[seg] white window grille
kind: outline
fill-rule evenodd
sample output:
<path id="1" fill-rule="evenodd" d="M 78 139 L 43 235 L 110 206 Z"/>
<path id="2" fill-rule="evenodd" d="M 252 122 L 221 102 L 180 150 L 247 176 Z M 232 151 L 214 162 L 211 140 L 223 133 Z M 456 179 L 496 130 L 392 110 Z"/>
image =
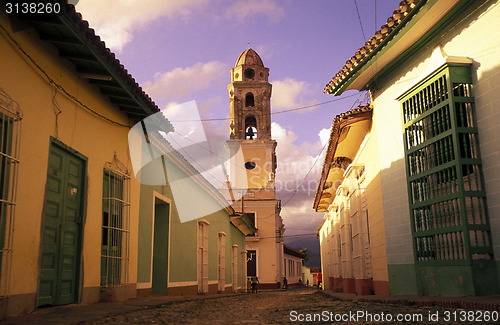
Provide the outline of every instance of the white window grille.
<path id="1" fill-rule="evenodd" d="M 7 94 L 0 87 L 0 299 L 8 296 L 9 292 L 9 281 L 12 252 L 12 241 L 15 207 L 16 203 L 17 167 L 19 164 L 19 145 L 21 130 L 22 113 L 17 103 Z"/>
<path id="2" fill-rule="evenodd" d="M 128 283 L 129 243 L 129 204 L 130 179 L 129 172 L 123 164 L 115 156 L 113 162 L 107 163 L 104 169 L 103 188 L 102 240 L 101 267 L 101 286 L 114 286 Z"/>

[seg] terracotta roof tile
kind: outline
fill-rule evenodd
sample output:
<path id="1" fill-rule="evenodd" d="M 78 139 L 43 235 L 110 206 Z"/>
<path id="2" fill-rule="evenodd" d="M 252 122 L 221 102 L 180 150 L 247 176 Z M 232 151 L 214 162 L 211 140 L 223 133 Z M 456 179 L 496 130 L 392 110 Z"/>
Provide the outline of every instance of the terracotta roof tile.
<path id="1" fill-rule="evenodd" d="M 405 17 L 420 3 L 427 0 L 405 0 L 400 2 L 399 6 L 387 20 L 387 22 L 367 41 L 363 47 L 359 48 L 356 52 L 334 76 L 328 84 L 324 87 L 324 92 L 331 94 L 337 86 L 341 84 L 353 71 L 357 67 L 372 53 L 376 50 L 381 43 L 399 26 Z"/>
<path id="2" fill-rule="evenodd" d="M 69 4 L 67 0 L 58 0 L 61 4 L 63 11 L 71 20 L 78 29 L 103 57 L 106 61 L 122 79 L 125 83 L 139 99 L 143 100 L 150 112 L 152 114 L 160 111 L 156 104 L 129 73 L 116 57 L 114 53 L 108 48 L 106 46 L 105 42 L 96 34 L 94 29 L 90 28 L 88 21 L 84 20 L 81 14 L 77 12 L 74 5 Z"/>

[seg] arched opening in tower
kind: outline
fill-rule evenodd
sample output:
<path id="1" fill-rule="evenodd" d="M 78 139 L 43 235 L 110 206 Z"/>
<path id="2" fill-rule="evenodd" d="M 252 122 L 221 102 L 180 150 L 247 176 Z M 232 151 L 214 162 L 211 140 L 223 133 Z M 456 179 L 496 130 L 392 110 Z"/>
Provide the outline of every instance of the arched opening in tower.
<path id="1" fill-rule="evenodd" d="M 256 106 L 254 104 L 254 95 L 250 92 L 246 94 L 245 101 L 245 107 L 252 107 Z"/>
<path id="2" fill-rule="evenodd" d="M 252 140 L 257 138 L 257 122 L 255 117 L 253 116 L 247 116 L 245 120 L 245 139 L 248 140 Z"/>

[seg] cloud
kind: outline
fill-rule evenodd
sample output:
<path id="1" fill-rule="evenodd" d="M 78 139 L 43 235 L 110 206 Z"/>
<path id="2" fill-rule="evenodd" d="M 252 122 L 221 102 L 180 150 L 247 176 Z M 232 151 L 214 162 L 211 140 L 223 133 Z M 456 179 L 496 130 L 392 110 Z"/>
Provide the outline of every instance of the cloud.
<path id="1" fill-rule="evenodd" d="M 279 6 L 275 1 L 271 0 L 241 0 L 234 3 L 226 9 L 224 16 L 227 19 L 242 21 L 248 20 L 251 17 L 257 15 L 262 15 L 267 16 L 270 22 L 276 22 L 282 19 L 285 15 L 285 11 L 283 6 Z"/>
<path id="2" fill-rule="evenodd" d="M 319 139 L 320 137 L 321 145 L 323 146 L 329 141 L 331 130 L 331 128 L 327 129 L 323 129 L 318 133 Z"/>
<path id="3" fill-rule="evenodd" d="M 314 143 L 308 143 L 306 142 L 299 145 L 294 144 L 298 137 L 293 131 L 287 130 L 277 123 L 273 122 L 271 126 L 273 139 L 277 141 L 277 149 L 278 167 L 276 175 L 276 183 L 277 195 L 282 201 L 284 207 L 281 213 L 287 230 L 287 235 L 293 234 L 314 233 L 322 219 L 322 214 L 315 212 L 312 208 L 313 201 L 322 168 L 324 157 L 324 151 L 320 153 L 323 144 L 321 139 Z M 323 131 L 318 136 L 320 139 L 325 131 Z"/>
<path id="4" fill-rule="evenodd" d="M 207 89 L 215 80 L 223 80 L 229 69 L 227 65 L 218 61 L 212 61 L 205 63 L 198 62 L 192 66 L 183 68 L 179 67 L 167 72 L 160 72 L 155 74 L 153 81 L 148 81 L 143 84 L 143 87 L 150 96 L 159 102 L 164 101 L 184 101 L 191 100 L 190 96 L 201 90 Z"/>
<path id="5" fill-rule="evenodd" d="M 265 67 L 266 65 L 266 61 L 271 58 L 275 56 L 278 52 L 279 54 L 279 50 L 276 45 L 277 44 L 271 43 L 267 43 L 255 45 L 255 46 L 251 43 L 250 45 L 259 55 L 263 60 L 264 62 Z"/>
<path id="6" fill-rule="evenodd" d="M 106 43 L 106 45 L 114 51 L 119 52 L 132 40 L 134 31 L 143 27 L 155 20 L 164 17 L 175 19 L 181 18 L 185 19 L 196 10 L 198 10 L 210 0 L 164 0 L 160 1 L 154 0 L 86 0 L 80 1 L 77 5 L 77 9 L 96 31 L 96 32 Z"/>
<path id="7" fill-rule="evenodd" d="M 319 102 L 315 99 L 308 99 L 316 93 L 315 89 L 308 83 L 304 81 L 299 81 L 292 78 L 288 78 L 281 80 L 276 80 L 272 82 L 273 86 L 273 91 L 271 99 L 271 104 L 274 112 L 279 111 L 313 105 Z"/>

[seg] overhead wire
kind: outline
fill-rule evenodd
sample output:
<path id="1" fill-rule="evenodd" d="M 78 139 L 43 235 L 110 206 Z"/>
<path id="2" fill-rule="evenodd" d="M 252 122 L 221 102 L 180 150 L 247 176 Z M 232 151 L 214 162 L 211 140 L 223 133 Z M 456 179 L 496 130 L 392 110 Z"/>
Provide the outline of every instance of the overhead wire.
<path id="1" fill-rule="evenodd" d="M 279 111 L 271 112 L 270 115 L 273 115 L 285 113 L 302 110 L 327 104 L 334 102 L 340 101 L 345 99 L 353 97 L 358 95 L 358 93 L 354 93 L 349 95 L 323 102 L 315 104 L 300 107 Z M 170 122 L 175 123 L 187 122 L 212 121 L 219 121 L 230 120 L 230 116 L 225 118 L 211 118 L 187 120 L 175 120 L 169 119 Z"/>
<path id="2" fill-rule="evenodd" d="M 57 89 L 62 92 L 72 100 L 85 109 L 91 113 L 113 124 L 120 126 L 129 128 L 130 125 L 120 123 L 109 118 L 103 115 L 91 108 L 87 105 L 74 96 L 69 92 L 61 85 L 56 82 L 24 49 L 12 36 L 3 25 L 0 24 L 0 30 L 1 28 L 9 39 L 17 48 L 37 69 L 47 80 L 51 84 Z M 323 102 L 305 106 L 294 108 L 284 110 L 270 113 L 271 115 L 280 114 L 296 111 L 302 110 L 319 106 L 338 101 L 351 97 L 355 96 L 357 94 L 352 94 L 350 95 Z M 169 120 L 172 122 L 182 122 L 205 121 L 219 121 L 228 120 L 231 118 L 212 118 L 196 120 Z"/>
<path id="3" fill-rule="evenodd" d="M 98 112 L 91 108 L 74 96 L 69 92 L 61 85 L 54 80 L 40 65 L 36 62 L 12 36 L 3 25 L 0 24 L 0 29 L 4 32 L 7 37 L 17 48 L 36 68 L 47 80 L 51 84 L 57 89 L 64 93 L 69 98 L 94 115 L 98 116 L 100 118 L 105 120 L 110 123 L 123 127 L 129 128 L 130 126 L 113 120 Z"/>
<path id="4" fill-rule="evenodd" d="M 354 0 L 356 10 L 358 18 L 359 24 L 361 28 L 361 31 L 363 36 L 363 40 L 366 41 L 366 38 L 364 30 L 361 19 L 359 10 L 358 5 L 356 0 Z"/>

